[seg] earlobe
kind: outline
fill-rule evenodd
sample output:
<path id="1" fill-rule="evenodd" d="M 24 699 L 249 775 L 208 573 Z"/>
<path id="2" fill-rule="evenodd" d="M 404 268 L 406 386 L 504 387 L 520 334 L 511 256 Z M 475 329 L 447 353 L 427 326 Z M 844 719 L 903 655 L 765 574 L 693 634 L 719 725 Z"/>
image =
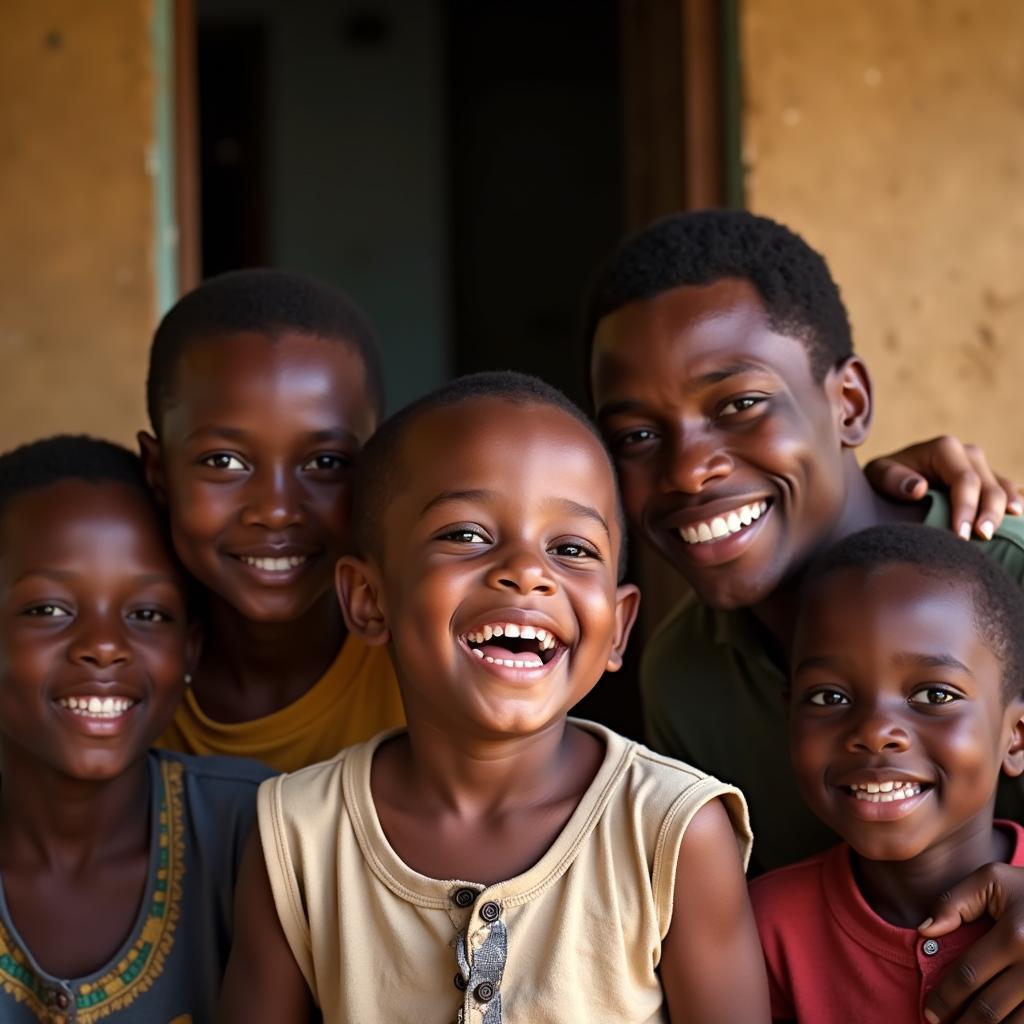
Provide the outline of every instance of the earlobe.
<path id="1" fill-rule="evenodd" d="M 612 647 L 607 664 L 607 671 L 617 671 L 622 667 L 624 655 L 630 634 L 637 617 L 640 601 L 640 590 L 632 583 L 618 586 L 616 595 L 615 628 Z"/>
<path id="2" fill-rule="evenodd" d="M 159 441 L 152 435 L 145 431 L 139 431 L 136 436 L 147 483 L 161 505 L 166 507 L 166 488 L 163 461 Z"/>
<path id="3" fill-rule="evenodd" d="M 1024 774 L 1024 699 L 1018 699 L 1012 702 L 1013 709 L 1010 713 L 1010 730 L 1009 745 L 1003 760 L 1003 772 L 1010 777 L 1017 778 Z"/>
<path id="4" fill-rule="evenodd" d="M 840 439 L 844 447 L 853 448 L 860 446 L 867 438 L 870 428 L 873 410 L 872 385 L 869 372 L 863 361 L 857 356 L 851 356 L 832 371 L 838 399 L 839 427 Z"/>
<path id="5" fill-rule="evenodd" d="M 353 556 L 345 556 L 338 561 L 335 572 L 336 591 L 346 625 L 349 631 L 371 646 L 382 646 L 389 642 L 390 634 L 385 615 L 378 598 L 380 591 L 379 580 L 376 568 L 368 562 Z"/>

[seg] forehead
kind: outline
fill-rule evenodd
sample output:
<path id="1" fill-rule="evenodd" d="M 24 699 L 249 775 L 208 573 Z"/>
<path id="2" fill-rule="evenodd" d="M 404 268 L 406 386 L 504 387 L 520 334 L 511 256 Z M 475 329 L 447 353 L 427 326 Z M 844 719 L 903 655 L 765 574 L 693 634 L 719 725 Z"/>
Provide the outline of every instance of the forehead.
<path id="1" fill-rule="evenodd" d="M 857 652 L 867 657 L 908 652 L 938 656 L 951 655 L 971 668 L 989 661 L 987 642 L 979 630 L 973 591 L 967 582 L 952 576 L 923 572 L 919 567 L 896 563 L 867 570 L 853 567 L 834 570 L 807 587 L 802 598 L 794 644 L 794 664 L 804 657 L 826 654 L 832 651 Z"/>
<path id="2" fill-rule="evenodd" d="M 138 488 L 115 482 L 92 483 L 80 480 L 68 480 L 24 492 L 11 499 L 0 514 L 0 565 L 6 578 L 20 576 L 34 567 L 89 566 L 91 571 L 111 574 L 142 562 L 155 572 L 176 576 L 177 570 L 149 499 Z"/>
<path id="3" fill-rule="evenodd" d="M 221 333 L 186 344 L 178 359 L 163 418 L 164 432 L 172 433 L 191 430 L 207 422 L 275 425 L 295 410 L 306 410 L 312 419 L 344 423 L 361 437 L 372 432 L 377 416 L 369 389 L 365 363 L 357 347 L 344 339 L 327 339 L 301 332 L 287 331 L 271 336 L 257 332 L 239 331 Z"/>
<path id="4" fill-rule="evenodd" d="M 616 496 L 613 472 L 603 445 L 586 426 L 564 410 L 544 404 L 515 402 L 497 398 L 478 398 L 431 410 L 419 416 L 400 447 L 402 489 L 424 495 L 453 490 L 487 489 L 513 500 L 535 499 L 545 495 L 571 498 L 597 506 L 610 524 L 615 517 Z"/>
<path id="5" fill-rule="evenodd" d="M 727 278 L 705 285 L 683 285 L 643 300 L 632 302 L 601 319 L 595 333 L 591 370 L 593 392 L 600 405 L 605 396 L 653 386 L 685 387 L 697 379 L 728 367 L 757 366 L 800 384 L 812 382 L 809 355 L 801 339 L 778 333 L 770 327 L 767 311 L 755 285 L 744 279 Z"/>

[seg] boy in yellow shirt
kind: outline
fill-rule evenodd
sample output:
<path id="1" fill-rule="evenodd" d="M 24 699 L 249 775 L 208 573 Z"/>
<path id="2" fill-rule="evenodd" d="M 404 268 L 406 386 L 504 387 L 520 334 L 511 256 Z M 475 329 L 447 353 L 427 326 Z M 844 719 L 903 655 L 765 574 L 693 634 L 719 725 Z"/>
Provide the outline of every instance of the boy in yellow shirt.
<path id="1" fill-rule="evenodd" d="M 334 564 L 347 547 L 351 480 L 358 453 L 375 428 L 384 402 L 377 346 L 371 327 L 343 293 L 300 274 L 268 269 L 238 271 L 211 279 L 180 300 L 161 321 L 151 348 L 147 395 L 152 432 L 138 435 L 148 479 L 168 513 L 175 551 L 203 591 L 199 598 L 204 627 L 203 650 L 189 689 L 160 745 L 191 754 L 223 754 L 256 758 L 279 770 L 295 770 L 403 721 L 396 681 L 385 651 L 348 636 L 331 586 Z"/>

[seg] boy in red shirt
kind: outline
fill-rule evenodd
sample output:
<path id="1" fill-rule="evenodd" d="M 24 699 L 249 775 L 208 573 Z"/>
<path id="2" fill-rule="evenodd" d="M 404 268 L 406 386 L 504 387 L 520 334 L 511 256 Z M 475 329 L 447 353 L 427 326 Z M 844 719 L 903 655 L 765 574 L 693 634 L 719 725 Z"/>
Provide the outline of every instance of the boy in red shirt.
<path id="1" fill-rule="evenodd" d="M 993 818 L 998 777 L 1024 773 L 1024 596 L 1009 576 L 977 550 L 940 531 L 905 525 L 876 527 L 848 537 L 811 569 L 804 584 L 791 662 L 791 753 L 801 792 L 815 814 L 846 841 L 826 853 L 770 873 L 752 883 L 751 894 L 770 977 L 774 1021 L 908 1024 L 936 1019 L 924 1007 L 925 996 L 947 967 L 992 925 L 984 919 L 937 938 L 927 936 L 926 914 L 941 894 L 986 863 L 1024 865 L 1024 827 Z"/>

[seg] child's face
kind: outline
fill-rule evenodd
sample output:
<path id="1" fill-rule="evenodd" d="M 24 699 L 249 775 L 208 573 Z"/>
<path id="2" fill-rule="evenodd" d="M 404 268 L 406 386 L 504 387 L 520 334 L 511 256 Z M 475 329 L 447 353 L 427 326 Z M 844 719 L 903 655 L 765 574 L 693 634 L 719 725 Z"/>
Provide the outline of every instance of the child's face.
<path id="1" fill-rule="evenodd" d="M 598 440 L 568 413 L 545 405 L 523 405 L 495 399 L 474 399 L 424 414 L 401 446 L 401 489 L 389 504 L 383 525 L 384 553 L 367 564 L 384 630 L 388 633 L 409 721 L 433 721 L 443 728 L 492 737 L 533 734 L 554 722 L 587 693 L 607 668 L 617 669 L 636 610 L 636 588 L 617 585 L 617 562 L 622 541 L 617 520 L 613 474 Z M 338 575 L 345 603 L 345 561 Z"/>
<path id="2" fill-rule="evenodd" d="M 249 621 L 293 622 L 330 591 L 334 564 L 348 543 L 353 466 L 360 450 L 376 426 L 376 412 L 367 390 L 365 368 L 356 349 L 347 343 L 292 332 L 274 340 L 253 332 L 219 336 L 214 344 L 195 343 L 185 350 L 178 365 L 173 400 L 163 417 L 160 441 L 140 434 L 148 475 L 168 506 L 175 548 L 184 565 L 200 582 Z"/>
<path id="3" fill-rule="evenodd" d="M 13 497 L 0 519 L 0 729 L 4 749 L 18 748 L 60 772 L 76 778 L 97 780 L 116 776 L 141 756 L 170 721 L 184 685 L 188 631 L 182 581 L 163 540 L 145 495 L 125 484 L 65 481 Z"/>
<path id="4" fill-rule="evenodd" d="M 615 459 L 627 514 L 633 526 L 688 579 L 705 603 L 721 608 L 749 607 L 768 595 L 827 535 L 845 498 L 842 454 L 843 371 L 832 371 L 823 384 L 815 381 L 803 343 L 772 331 L 756 289 L 747 281 L 728 279 L 704 286 L 683 286 L 626 306 L 601 321 L 596 332 L 592 364 L 592 384 L 599 425 Z"/>
<path id="5" fill-rule="evenodd" d="M 1012 750 L 1022 742 L 1020 722 L 1024 701 L 1004 702 L 1001 663 L 975 628 L 975 610 L 970 590 L 947 578 L 928 577 L 912 566 L 896 564 L 868 573 L 854 568 L 835 571 L 814 585 L 803 600 L 792 654 L 791 751 L 802 794 L 815 813 L 864 857 L 874 860 L 907 860 L 945 840 L 969 835 L 976 829 L 990 829 L 996 788 L 1001 769 L 1019 773 Z"/>

